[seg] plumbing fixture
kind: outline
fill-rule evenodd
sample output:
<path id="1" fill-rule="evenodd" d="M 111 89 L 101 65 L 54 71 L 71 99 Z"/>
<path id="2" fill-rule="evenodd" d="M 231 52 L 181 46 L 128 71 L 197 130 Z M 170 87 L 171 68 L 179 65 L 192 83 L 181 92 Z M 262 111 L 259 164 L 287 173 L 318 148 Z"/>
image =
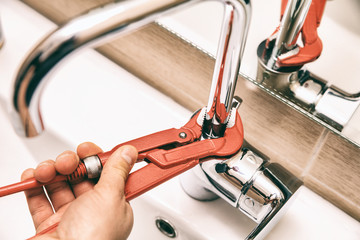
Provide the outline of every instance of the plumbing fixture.
<path id="1" fill-rule="evenodd" d="M 20 135 L 35 136 L 42 132 L 44 128 L 39 107 L 39 101 L 41 90 L 46 83 L 48 74 L 68 56 L 83 48 L 97 45 L 116 35 L 128 33 L 146 24 L 154 21 L 161 16 L 172 11 L 200 2 L 200 0 L 136 0 L 132 1 L 120 1 L 92 11 L 82 16 L 75 18 L 52 33 L 41 42 L 28 56 L 23 63 L 16 77 L 12 102 L 13 113 L 12 115 L 15 128 Z M 222 34 L 219 43 L 219 49 L 214 71 L 214 79 L 219 79 L 219 84 L 212 86 L 211 92 L 213 104 L 209 104 L 203 136 L 221 136 L 228 120 L 240 62 L 246 37 L 250 15 L 250 0 L 216 0 L 224 4 L 224 17 Z"/>
<path id="2" fill-rule="evenodd" d="M 224 9 L 223 28 L 220 36 L 218 56 L 215 64 L 213 82 L 209 99 L 209 106 L 193 116 L 185 126 L 179 129 L 170 129 L 156 133 L 124 143 L 135 146 L 139 152 L 139 160 L 145 160 L 149 163 L 144 167 L 130 174 L 125 187 L 125 195 L 128 200 L 132 199 L 167 180 L 193 167 L 210 156 L 217 156 L 222 157 L 234 155 L 240 149 L 243 142 L 243 130 L 240 117 L 234 107 L 240 104 L 232 101 L 250 18 L 250 2 L 246 0 L 216 0 L 223 3 Z M 45 84 L 48 75 L 64 59 L 82 48 L 96 45 L 113 36 L 126 33 L 155 20 L 160 16 L 175 9 L 178 9 L 200 1 L 192 0 L 136 0 L 117 2 L 96 10 L 72 20 L 49 35 L 30 53 L 23 63 L 16 77 L 13 95 L 13 114 L 16 130 L 21 134 L 29 137 L 38 135 L 44 128 L 39 109 L 39 101 L 42 89 Z M 76 178 L 99 176 L 102 167 L 112 152 L 124 144 L 120 144 L 111 151 L 84 159 L 75 172 L 69 176 L 58 176 L 56 181 L 72 180 Z M 35 179 L 1 188 L 0 192 L 4 195 L 39 186 Z M 56 224 L 44 232 L 55 229 Z M 166 145 L 168 150 L 159 148 Z M 169 149 L 170 143 L 173 148 Z"/>
<path id="3" fill-rule="evenodd" d="M 235 108 L 232 109 L 231 116 L 227 125 L 226 133 L 222 138 L 206 139 L 201 139 L 202 131 L 202 123 L 206 112 L 206 108 L 204 108 L 193 115 L 189 121 L 182 127 L 178 129 L 173 128 L 161 131 L 120 144 L 116 146 L 110 151 L 101 153 L 82 159 L 82 161 L 74 172 L 66 176 L 62 175 L 58 175 L 50 183 L 42 183 L 33 178 L 17 183 L 8 186 L 0 187 L 0 197 L 26 190 L 61 181 L 79 181 L 85 178 L 98 178 L 104 165 L 113 152 L 122 146 L 127 145 L 132 145 L 138 150 L 138 161 L 147 161 L 147 165 L 132 173 L 128 176 L 125 188 L 125 197 L 129 201 L 177 175 L 195 166 L 201 161 L 206 161 L 208 157 L 213 156 L 224 157 L 233 155 L 240 149 L 243 142 L 243 128 L 241 119 Z"/>
<path id="4" fill-rule="evenodd" d="M 251 239 L 264 236 L 265 231 L 284 208 L 284 206 L 297 188 L 290 184 L 287 177 L 292 175 L 277 165 L 268 163 L 244 148 L 240 151 L 243 141 L 243 131 L 240 117 L 236 110 L 241 101 L 233 101 L 234 91 L 248 28 L 250 4 L 249 0 L 216 0 L 224 4 L 223 27 L 221 33 L 208 105 L 193 116 L 185 126 L 179 129 L 169 129 L 124 143 L 133 145 L 139 150 L 139 160 L 146 160 L 148 165 L 130 174 L 126 183 L 125 194 L 128 200 L 136 197 L 148 190 L 210 158 L 229 159 L 219 164 L 201 165 L 209 181 L 220 184 L 213 192 L 226 195 L 230 203 L 238 208 L 260 224 L 248 237 Z M 23 63 L 16 77 L 13 96 L 14 119 L 17 131 L 28 137 L 35 136 L 42 132 L 44 128 L 39 109 L 39 102 L 42 89 L 48 79 L 48 74 L 67 57 L 83 48 L 97 45 L 115 35 L 124 34 L 153 21 L 164 14 L 201 1 L 197 0 L 134 0 L 114 3 L 72 20 L 49 35 L 32 51 Z M 99 176 L 101 169 L 107 158 L 114 150 L 124 144 L 120 144 L 111 151 L 84 159 L 84 163 L 79 165 L 76 176 Z M 237 191 L 228 195 L 227 187 L 241 180 L 243 184 L 236 187 Z M 29 181 L 25 185 L 32 187 L 38 183 Z M 72 176 L 63 176 L 61 180 L 72 180 Z M 215 181 L 218 175 L 223 177 L 224 181 Z M 173 147 L 165 151 L 161 146 Z M 56 224 L 45 231 L 56 229 Z M 11 190 L 4 188 L 6 192 Z"/>
<path id="5" fill-rule="evenodd" d="M 177 237 L 177 233 L 176 229 L 173 224 L 169 221 L 161 217 L 157 217 L 155 221 L 156 226 L 159 230 L 162 233 L 166 236 L 170 238 L 175 238 Z"/>
<path id="6" fill-rule="evenodd" d="M 304 64 L 308 63 L 317 59 L 320 55 L 322 48 L 322 43 L 317 33 L 317 27 L 319 26 L 325 5 L 326 0 L 283 0 L 281 8 L 282 19 L 280 25 L 270 37 L 262 42 L 258 47 L 257 51 L 258 59 L 258 68 L 256 80 L 270 90 L 280 95 L 306 112 L 310 113 L 315 119 L 335 131 L 341 131 L 349 121 L 360 104 L 360 93 L 351 94 L 329 84 L 324 80 L 306 70 Z M 298 38 L 301 34 L 303 47 L 298 43 Z"/>
<path id="7" fill-rule="evenodd" d="M 315 60 L 319 57 L 322 50 L 322 43 L 317 33 L 317 28 L 320 23 L 325 5 L 325 0 L 283 0 L 281 8 L 281 17 L 282 19 L 279 27 L 275 31 L 267 40 L 266 47 L 269 48 L 270 42 L 273 41 L 273 44 L 270 57 L 266 65 L 271 69 L 276 69 L 281 67 L 298 66 Z M 302 35 L 302 41 L 303 47 L 300 47 L 297 41 L 300 34 Z"/>
<path id="8" fill-rule="evenodd" d="M 270 163 L 267 157 L 262 154 L 244 141 L 242 149 L 235 155 L 221 162 L 216 158 L 202 163 L 191 170 L 183 174 L 180 179 L 184 191 L 190 196 L 198 200 L 205 201 L 213 200 L 220 197 L 234 207 L 238 209 L 258 224 L 247 237 L 246 239 L 262 239 L 271 229 L 286 211 L 302 184 L 300 180 L 280 165 L 276 163 Z"/>

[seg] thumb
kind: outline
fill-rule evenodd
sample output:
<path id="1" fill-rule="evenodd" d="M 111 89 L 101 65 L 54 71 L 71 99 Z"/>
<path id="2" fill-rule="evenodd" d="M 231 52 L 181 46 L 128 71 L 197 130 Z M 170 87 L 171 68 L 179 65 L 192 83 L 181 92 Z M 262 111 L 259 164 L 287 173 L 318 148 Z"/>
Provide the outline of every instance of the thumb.
<path id="1" fill-rule="evenodd" d="M 97 185 L 98 190 L 107 191 L 107 193 L 118 194 L 124 195 L 124 191 L 125 185 L 126 180 L 132 167 L 136 161 L 138 156 L 138 153 L 135 147 L 129 145 L 125 145 L 116 150 L 109 158 L 104 166 L 101 176 Z"/>

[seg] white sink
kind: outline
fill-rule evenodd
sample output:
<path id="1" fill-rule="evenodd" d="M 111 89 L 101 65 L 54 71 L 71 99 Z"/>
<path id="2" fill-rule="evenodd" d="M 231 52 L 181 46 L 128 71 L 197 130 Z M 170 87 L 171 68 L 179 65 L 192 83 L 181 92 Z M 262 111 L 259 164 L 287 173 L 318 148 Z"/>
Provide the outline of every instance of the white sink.
<path id="1" fill-rule="evenodd" d="M 19 180 L 22 171 L 27 168 L 36 166 L 38 162 L 54 157 L 63 150 L 73 150 L 77 144 L 86 141 L 94 141 L 106 151 L 119 143 L 157 131 L 173 127 L 179 127 L 185 123 L 191 115 L 189 111 L 108 60 L 93 50 L 87 50 L 68 61 L 53 77 L 44 92 L 41 103 L 44 121 L 47 130 L 45 134 L 35 139 L 25 140 L 18 137 L 13 130 L 4 107 L 9 103 L 12 79 L 25 53 L 46 33 L 56 26 L 17 0 L 1 0 L 0 7 L 4 31 L 7 42 L 0 52 L 0 134 L 1 169 L 0 186 Z M 210 202 L 199 202 L 186 195 L 181 188 L 177 177 L 131 202 L 135 215 L 135 224 L 130 239 L 169 239 L 156 228 L 155 219 L 161 218 L 170 222 L 176 229 L 178 239 L 242 239 L 248 234 L 255 224 L 244 215 L 220 199 Z M 357 239 L 360 234 L 360 224 L 356 221 L 308 189 L 304 188 L 287 213 L 265 239 Z M 35 235 L 23 193 L 11 195 L 0 199 L 0 239 L 22 239 Z M 21 34 L 27 33 L 26 37 Z"/>

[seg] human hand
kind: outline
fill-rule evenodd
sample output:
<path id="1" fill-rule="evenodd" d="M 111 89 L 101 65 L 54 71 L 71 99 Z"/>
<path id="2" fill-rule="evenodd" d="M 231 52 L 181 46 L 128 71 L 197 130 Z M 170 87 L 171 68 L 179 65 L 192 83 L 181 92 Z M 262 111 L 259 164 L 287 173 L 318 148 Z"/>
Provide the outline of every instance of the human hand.
<path id="1" fill-rule="evenodd" d="M 96 184 L 89 180 L 74 184 L 66 182 L 59 182 L 44 186 L 51 201 L 47 199 L 43 188 L 32 189 L 25 192 L 26 197 L 31 215 L 36 229 L 36 234 L 59 222 L 56 231 L 37 236 L 36 239 L 125 239 L 129 236 L 133 223 L 133 215 L 132 210 L 124 195 L 125 182 L 129 173 L 137 158 L 137 152 L 135 148 L 131 146 L 123 146 L 113 153 L 104 167 L 100 179 Z M 103 152 L 100 148 L 92 143 L 83 143 L 78 146 L 77 153 L 66 151 L 58 156 L 55 161 L 51 160 L 45 161 L 39 164 L 36 169 L 28 169 L 23 172 L 21 180 L 25 180 L 34 177 L 39 181 L 45 183 L 51 181 L 57 173 L 66 175 L 72 173 L 78 165 L 80 159 Z"/>

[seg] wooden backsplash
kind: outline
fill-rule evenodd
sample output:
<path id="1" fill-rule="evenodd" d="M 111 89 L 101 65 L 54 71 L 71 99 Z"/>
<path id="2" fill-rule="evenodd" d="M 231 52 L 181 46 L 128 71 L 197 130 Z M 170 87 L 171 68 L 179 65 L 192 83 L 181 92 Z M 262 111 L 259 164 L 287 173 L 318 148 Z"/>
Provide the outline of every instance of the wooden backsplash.
<path id="1" fill-rule="evenodd" d="M 235 94 L 242 97 L 243 101 L 239 111 L 243 120 L 246 140 L 271 158 L 272 161 L 279 162 L 304 181 L 305 185 L 355 218 L 360 221 L 360 156 L 360 149 L 339 136 L 329 131 L 273 97 L 248 80 L 240 77 Z M 135 32 L 117 39 L 110 43 L 100 47 L 97 50 L 149 84 L 170 96 L 176 101 L 191 110 L 195 110 L 206 105 L 214 63 L 214 59 L 188 43 L 156 24 L 150 24 Z M 61 24 L 77 15 L 95 7 L 113 1 L 109 0 L 52 0 L 22 0 L 26 3 L 56 23 Z"/>

